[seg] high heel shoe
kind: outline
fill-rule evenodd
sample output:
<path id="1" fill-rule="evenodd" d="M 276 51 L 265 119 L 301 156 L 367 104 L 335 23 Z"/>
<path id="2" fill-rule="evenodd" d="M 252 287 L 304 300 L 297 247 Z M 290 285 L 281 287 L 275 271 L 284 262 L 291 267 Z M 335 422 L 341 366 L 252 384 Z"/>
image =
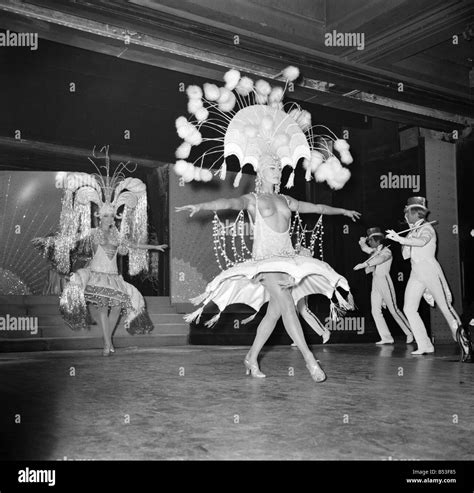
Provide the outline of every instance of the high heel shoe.
<path id="1" fill-rule="evenodd" d="M 115 349 L 112 343 L 111 342 L 110 349 L 110 353 L 114 354 L 115 353 Z"/>
<path id="2" fill-rule="evenodd" d="M 246 375 L 252 374 L 251 375 L 252 377 L 257 378 L 264 378 L 267 376 L 261 372 L 257 363 L 251 363 L 246 359 L 245 358 L 244 363 L 244 364 L 246 368 Z"/>
<path id="3" fill-rule="evenodd" d="M 325 330 L 322 337 L 323 343 L 323 344 L 327 343 L 330 338 L 331 334 L 330 330 Z"/>
<path id="4" fill-rule="evenodd" d="M 308 364 L 306 364 L 306 366 L 309 371 L 312 378 L 315 382 L 320 383 L 324 382 L 327 378 L 326 374 L 324 372 L 320 366 L 319 364 L 319 360 L 315 360 L 314 363 Z"/>
<path id="5" fill-rule="evenodd" d="M 472 362 L 472 344 L 469 331 L 465 329 L 461 324 L 456 331 L 456 339 L 458 343 L 461 350 L 460 358 L 460 362 Z"/>
<path id="6" fill-rule="evenodd" d="M 113 346 L 112 345 L 104 344 L 103 353 L 102 351 L 103 356 L 108 356 L 112 353 L 114 352 Z"/>

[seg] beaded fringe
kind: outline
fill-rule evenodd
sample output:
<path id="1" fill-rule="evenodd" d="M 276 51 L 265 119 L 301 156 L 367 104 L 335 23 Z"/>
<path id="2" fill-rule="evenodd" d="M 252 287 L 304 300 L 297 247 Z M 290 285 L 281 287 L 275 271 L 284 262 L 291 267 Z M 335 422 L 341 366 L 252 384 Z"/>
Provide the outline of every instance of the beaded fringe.
<path id="1" fill-rule="evenodd" d="M 74 331 L 86 329 L 91 325 L 95 323 L 89 313 L 82 286 L 76 283 L 69 282 L 64 289 L 60 298 L 59 309 L 62 316 L 66 323 Z M 144 309 L 126 325 L 126 329 L 131 335 L 140 334 L 146 334 L 151 332 L 155 328 L 146 309 Z"/>
<path id="2" fill-rule="evenodd" d="M 258 313 L 259 312 L 255 312 L 254 314 L 242 320 L 241 323 L 243 325 L 245 325 L 253 321 L 256 317 Z"/>
<path id="3" fill-rule="evenodd" d="M 206 298 L 208 294 L 209 293 L 205 292 L 195 297 L 190 299 L 190 302 L 195 305 L 197 305 L 203 302 Z"/>
<path id="4" fill-rule="evenodd" d="M 194 322 L 199 323 L 201 317 L 202 311 L 203 313 L 204 306 L 200 308 L 189 314 L 183 316 L 183 319 L 188 323 Z"/>
<path id="5" fill-rule="evenodd" d="M 82 287 L 78 284 L 70 282 L 65 288 L 60 298 L 59 310 L 65 321 L 70 328 L 74 330 L 79 330 L 87 328 L 86 322 L 88 319 L 88 312 Z"/>
<path id="6" fill-rule="evenodd" d="M 353 297 L 351 293 L 348 294 L 347 300 L 345 300 L 343 296 L 335 289 L 334 293 L 337 299 L 337 303 L 331 300 L 330 305 L 330 315 L 332 320 L 336 321 L 345 315 L 347 311 L 355 309 L 355 305 Z"/>
<path id="7" fill-rule="evenodd" d="M 183 317 L 186 322 L 189 323 L 194 322 L 197 324 L 199 323 L 204 307 L 203 305 L 202 307 L 189 314 L 188 314 Z M 217 322 L 221 315 L 221 311 L 218 314 L 213 317 L 204 324 L 206 327 L 210 327 L 214 325 Z"/>
<path id="8" fill-rule="evenodd" d="M 126 324 L 126 329 L 128 333 L 132 335 L 143 334 L 147 334 L 154 330 L 154 326 L 152 322 L 146 309 L 143 309 L 136 317 L 131 320 L 129 324 Z"/>
<path id="9" fill-rule="evenodd" d="M 205 323 L 205 326 L 209 328 L 216 324 L 219 319 L 221 315 L 221 312 L 220 312 L 214 316 L 209 320 Z"/>

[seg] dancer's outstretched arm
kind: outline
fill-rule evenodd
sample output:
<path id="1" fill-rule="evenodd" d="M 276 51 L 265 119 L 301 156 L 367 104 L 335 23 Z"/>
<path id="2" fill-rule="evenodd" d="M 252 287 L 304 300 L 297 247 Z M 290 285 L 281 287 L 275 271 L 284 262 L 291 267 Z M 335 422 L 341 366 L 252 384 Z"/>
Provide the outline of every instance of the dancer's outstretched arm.
<path id="1" fill-rule="evenodd" d="M 387 233 L 386 238 L 397 242 L 403 245 L 409 246 L 422 247 L 426 245 L 434 236 L 433 232 L 425 228 L 425 229 L 420 236 L 415 238 L 413 237 L 409 238 L 400 236 L 393 230 L 386 230 Z"/>
<path id="2" fill-rule="evenodd" d="M 384 249 L 379 252 L 380 253 L 376 255 L 372 258 L 362 263 L 356 265 L 353 269 L 354 270 L 359 270 L 363 268 L 371 267 L 379 265 L 383 263 L 384 263 L 392 258 L 392 254 L 391 253 L 388 249 Z"/>
<path id="3" fill-rule="evenodd" d="M 129 247 L 131 248 L 143 250 L 155 250 L 163 252 L 169 246 L 165 244 L 161 245 L 138 244 L 130 244 Z"/>
<path id="4" fill-rule="evenodd" d="M 365 237 L 360 237 L 359 244 L 360 247 L 362 251 L 370 255 L 375 252 L 375 248 L 372 248 L 368 246 L 366 242 L 367 238 Z"/>
<path id="5" fill-rule="evenodd" d="M 250 203 L 251 198 L 251 194 L 247 194 L 238 198 L 234 198 L 228 199 L 223 198 L 217 199 L 213 201 L 203 203 L 187 205 L 175 208 L 175 212 L 186 211 L 190 211 L 190 218 L 195 214 L 200 211 L 232 210 L 238 210 L 247 209 Z"/>
<path id="6" fill-rule="evenodd" d="M 315 204 L 307 202 L 299 201 L 288 196 L 287 197 L 289 200 L 289 206 L 290 210 L 294 211 L 298 211 L 301 213 L 312 213 L 328 215 L 343 215 L 352 219 L 354 222 L 361 217 L 361 213 L 352 210 L 348 210 L 341 208 L 336 208 L 322 204 Z"/>

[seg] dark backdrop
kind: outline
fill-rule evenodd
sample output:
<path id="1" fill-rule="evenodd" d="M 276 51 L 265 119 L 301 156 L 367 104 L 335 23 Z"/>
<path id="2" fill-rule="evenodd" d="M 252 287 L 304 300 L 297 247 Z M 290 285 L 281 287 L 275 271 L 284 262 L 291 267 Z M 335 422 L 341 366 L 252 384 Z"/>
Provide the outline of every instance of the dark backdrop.
<path id="1" fill-rule="evenodd" d="M 168 219 L 166 173 L 157 171 L 165 163 L 174 162 L 174 152 L 180 141 L 175 131 L 175 119 L 186 112 L 186 94 L 179 89 L 180 84 L 203 83 L 201 78 L 103 55 L 42 40 L 38 50 L 19 49 L 0 50 L 3 76 L 0 80 L 3 117 L 0 121 L 0 135 L 10 137 L 19 129 L 24 139 L 92 149 L 94 145 L 109 144 L 112 152 L 156 160 L 156 169 L 139 169 L 136 174 L 146 181 L 149 191 L 151 228 L 157 231 L 160 243 L 168 240 L 167 223 Z M 342 191 L 333 192 L 326 185 L 306 183 L 301 172 L 296 175 L 296 187 L 288 193 L 298 198 L 361 211 L 364 219 L 358 224 L 350 224 L 341 217 L 324 218 L 325 236 L 325 259 L 339 272 L 347 277 L 352 287 L 361 316 L 365 316 L 366 334 L 356 340 L 375 339 L 372 320 L 368 311 L 369 278 L 360 272 L 354 273 L 351 267 L 365 258 L 357 245 L 358 237 L 376 222 L 383 227 L 396 227 L 406 197 L 412 194 L 409 190 L 381 190 L 379 186 L 380 173 L 389 170 L 400 173 L 424 173 L 416 150 L 400 152 L 397 123 L 367 117 L 307 103 L 304 107 L 312 113 L 313 123 L 323 123 L 340 135 L 344 129 L 349 131 L 349 140 L 355 160 L 351 166 L 352 178 Z M 153 291 L 153 286 L 141 285 L 146 294 L 168 294 L 168 259 L 167 255 L 160 257 L 160 289 Z M 25 169 L 49 170 L 48 162 L 37 160 L 33 151 L 24 162 Z M 222 332 L 219 338 L 217 329 L 213 334 L 213 342 L 235 342 L 235 331 Z M 395 258 L 392 272 L 407 272 L 408 263 L 402 263 L 394 248 Z M 324 302 L 311 299 L 311 307 L 323 317 L 328 312 Z M 394 280 L 401 307 L 405 281 Z M 9 160 L 0 156 L 0 166 L 10 170 Z M 335 333 L 332 340 L 346 340 L 347 335 Z M 281 332 L 276 332 L 275 341 L 284 340 Z M 124 139 L 124 130 L 130 130 L 130 139 Z M 464 194 L 467 202 L 472 195 L 468 189 Z M 69 90 L 71 82 L 75 84 L 75 92 Z M 211 341 L 203 335 L 198 341 Z M 68 163 L 64 161 L 64 169 L 70 169 Z M 316 218 L 305 218 L 309 224 Z M 346 232 L 343 228 L 345 223 L 350 227 Z M 471 240 L 465 235 L 465 245 Z M 89 171 L 85 162 L 83 171 Z M 247 329 L 253 333 L 254 326 Z"/>

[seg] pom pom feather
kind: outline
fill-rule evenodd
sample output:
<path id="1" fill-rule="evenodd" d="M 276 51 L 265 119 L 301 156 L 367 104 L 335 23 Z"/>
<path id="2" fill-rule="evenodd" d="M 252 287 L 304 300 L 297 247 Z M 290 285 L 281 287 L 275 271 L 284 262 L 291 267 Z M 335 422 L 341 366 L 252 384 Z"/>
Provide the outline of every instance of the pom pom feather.
<path id="1" fill-rule="evenodd" d="M 236 88 L 237 93 L 242 96 L 248 96 L 248 95 L 253 89 L 254 85 L 253 80 L 248 77 L 244 76 L 240 80 Z"/>
<path id="2" fill-rule="evenodd" d="M 228 71 L 227 71 L 224 76 L 224 81 L 226 82 L 225 87 L 230 90 L 231 90 L 235 89 L 239 82 L 240 78 L 240 73 L 238 70 L 232 69 Z"/>
<path id="3" fill-rule="evenodd" d="M 191 149 L 191 145 L 187 142 L 183 142 L 177 149 L 175 153 L 176 157 L 179 159 L 186 159 L 189 157 Z"/>
<path id="4" fill-rule="evenodd" d="M 257 93 L 263 96 L 268 96 L 272 90 L 270 84 L 266 81 L 262 79 L 261 79 L 256 82 L 255 87 Z"/>
<path id="5" fill-rule="evenodd" d="M 191 85 L 187 87 L 186 92 L 190 100 L 191 99 L 201 99 L 203 95 L 202 89 L 199 86 L 195 85 Z"/>
<path id="6" fill-rule="evenodd" d="M 209 83 L 206 83 L 203 85 L 205 98 L 209 101 L 216 101 L 220 96 L 220 91 L 217 85 Z"/>
<path id="7" fill-rule="evenodd" d="M 283 71 L 283 77 L 290 82 L 295 80 L 299 77 L 300 73 L 299 69 L 297 67 L 293 66 L 287 66 Z"/>

